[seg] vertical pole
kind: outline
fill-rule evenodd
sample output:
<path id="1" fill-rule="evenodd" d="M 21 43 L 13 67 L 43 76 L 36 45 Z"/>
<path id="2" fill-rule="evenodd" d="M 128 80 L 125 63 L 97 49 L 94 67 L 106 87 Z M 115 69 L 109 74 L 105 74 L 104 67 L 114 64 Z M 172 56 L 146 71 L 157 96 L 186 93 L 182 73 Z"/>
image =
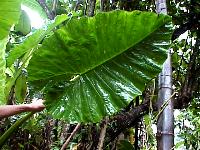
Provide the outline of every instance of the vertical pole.
<path id="1" fill-rule="evenodd" d="M 157 122 L 157 149 L 160 150 L 169 150 L 173 148 L 174 144 L 174 120 L 173 109 L 174 107 L 173 102 L 170 98 L 172 94 L 172 73 L 171 58 L 171 54 L 169 49 L 167 59 L 164 64 L 163 67 L 162 71 L 159 75 L 158 87 L 159 87 L 158 95 L 158 99 L 157 103 L 158 107 L 158 110 L 161 111 L 161 106 L 169 100 L 168 104 L 160 115 Z M 167 14 L 166 0 L 157 0 L 156 2 L 157 12 L 158 14 L 163 13 L 163 14 Z"/>

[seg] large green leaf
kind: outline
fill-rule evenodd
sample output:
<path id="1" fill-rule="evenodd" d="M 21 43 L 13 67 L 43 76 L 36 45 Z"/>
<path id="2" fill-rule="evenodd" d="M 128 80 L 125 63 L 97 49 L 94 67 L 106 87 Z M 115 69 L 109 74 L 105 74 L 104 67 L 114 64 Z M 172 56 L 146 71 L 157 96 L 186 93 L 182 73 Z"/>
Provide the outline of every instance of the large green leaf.
<path id="1" fill-rule="evenodd" d="M 171 33 L 170 26 L 165 24 L 170 22 L 171 18 L 169 16 L 159 15 L 149 12 L 143 12 L 137 11 L 131 12 L 116 11 L 107 13 L 101 13 L 91 18 L 86 18 L 72 19 L 66 26 L 62 27 L 51 36 L 45 39 L 42 45 L 33 56 L 28 67 L 30 81 L 40 80 L 49 80 L 48 86 L 52 83 L 54 78 L 63 77 L 61 83 L 57 83 L 49 89 L 47 89 L 47 108 L 55 117 L 64 118 L 70 121 L 80 121 L 84 122 L 93 121 L 98 121 L 105 115 L 114 113 L 124 106 L 136 96 L 141 94 L 144 89 L 146 83 L 158 74 L 166 57 L 167 50 L 169 47 Z M 67 79 L 71 75 L 71 80 Z"/>
<path id="2" fill-rule="evenodd" d="M 17 22 L 20 16 L 21 6 L 21 0 L 0 0 L 0 40 L 4 39 L 8 34 L 10 30 L 11 26 Z"/>
<path id="3" fill-rule="evenodd" d="M 8 40 L 7 36 L 6 38 L 5 38 L 2 40 L 0 40 L 0 105 L 3 104 L 7 103 L 6 102 L 5 95 L 5 90 L 4 92 L 5 88 L 6 76 L 5 71 L 6 67 L 5 54 L 6 45 Z"/>

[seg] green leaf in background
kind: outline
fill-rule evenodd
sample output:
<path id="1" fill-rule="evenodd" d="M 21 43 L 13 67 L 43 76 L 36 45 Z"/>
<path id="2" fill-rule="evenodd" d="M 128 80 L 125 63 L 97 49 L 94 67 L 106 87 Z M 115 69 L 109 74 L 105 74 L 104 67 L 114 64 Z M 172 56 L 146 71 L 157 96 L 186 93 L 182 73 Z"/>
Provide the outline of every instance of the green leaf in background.
<path id="1" fill-rule="evenodd" d="M 112 114 L 122 108 L 131 100 L 137 96 L 142 94 L 146 84 L 160 72 L 162 65 L 166 58 L 166 51 L 169 47 L 171 35 L 171 28 L 168 24 L 171 20 L 170 16 L 159 15 L 149 12 L 143 12 L 137 11 L 131 12 L 117 11 L 105 13 L 98 13 L 95 17 L 89 18 L 72 19 L 66 26 L 60 28 L 51 36 L 43 41 L 42 45 L 33 56 L 28 67 L 29 81 L 36 81 L 49 80 L 47 91 L 47 97 L 46 101 L 48 111 L 52 113 L 54 117 L 63 118 L 70 121 L 81 122 L 98 122 L 103 116 Z M 49 87 L 53 82 L 53 78 L 63 77 L 62 82 Z M 67 78 L 71 75 L 71 81 Z M 52 97 L 54 94 L 57 96 Z"/>
<path id="2" fill-rule="evenodd" d="M 4 92 L 5 88 L 6 76 L 5 72 L 6 68 L 5 53 L 6 45 L 8 41 L 8 38 L 4 38 L 6 39 L 0 40 L 0 105 L 4 104 L 6 103 L 5 94 L 5 90 Z"/>
<path id="3" fill-rule="evenodd" d="M 7 66 L 10 67 L 19 57 L 23 56 L 23 58 L 21 60 L 22 65 L 21 66 L 17 71 L 15 74 L 14 78 L 9 79 L 6 84 L 6 87 L 5 94 L 7 98 L 9 95 L 9 93 L 12 87 L 15 83 L 18 77 L 21 73 L 21 71 L 26 65 L 31 57 L 33 52 L 34 52 L 34 49 L 37 49 L 38 44 L 57 26 L 64 22 L 68 18 L 67 15 L 59 15 L 61 16 L 57 16 L 53 22 L 49 24 L 49 25 L 46 29 L 42 29 L 38 30 L 32 35 L 25 39 L 25 41 L 21 44 L 17 46 L 12 50 L 10 52 L 7 58 Z"/>
<path id="4" fill-rule="evenodd" d="M 118 145 L 118 150 L 134 150 L 134 147 L 133 146 L 129 141 L 125 140 L 121 140 L 119 144 Z"/>
<path id="5" fill-rule="evenodd" d="M 22 74 L 17 78 L 14 90 L 15 92 L 15 96 L 18 102 L 23 103 L 26 97 L 27 91 L 27 84 L 26 82 L 27 80 L 25 75 Z"/>
<path id="6" fill-rule="evenodd" d="M 6 45 L 8 41 L 8 35 L 10 31 L 11 26 L 17 22 L 19 18 L 21 10 L 21 0 L 1 0 L 0 3 L 0 86 L 1 84 L 0 91 L 0 104 L 4 104 L 6 103 L 5 92 L 5 83 L 6 77 L 5 72 L 6 66 L 5 55 L 5 51 Z"/>
<path id="7" fill-rule="evenodd" d="M 13 24 L 17 23 L 18 19 L 19 20 L 21 9 L 21 0 L 0 0 L 0 40 L 1 40 L 7 37 L 9 33 L 10 29 Z"/>
<path id="8" fill-rule="evenodd" d="M 31 23 L 29 17 L 25 11 L 23 10 L 22 10 L 20 18 L 18 24 L 15 25 L 15 30 L 16 32 L 20 32 L 21 34 L 25 36 L 26 35 L 29 33 L 30 33 L 31 29 Z"/>
<path id="9" fill-rule="evenodd" d="M 22 0 L 22 4 L 26 6 L 32 10 L 33 10 L 39 13 L 40 15 L 43 19 L 47 18 L 47 16 L 45 12 L 38 2 L 35 0 Z"/>
<path id="10" fill-rule="evenodd" d="M 47 29 L 40 29 L 36 31 L 31 35 L 25 39 L 25 41 L 21 44 L 17 45 L 14 49 L 12 49 L 8 55 L 7 60 L 7 66 L 9 67 L 13 64 L 16 59 L 20 57 L 27 52 L 31 51 L 34 47 L 35 49 L 41 41 L 57 26 L 61 24 L 63 22 L 68 19 L 67 15 L 60 15 L 55 18 L 55 21 L 48 25 Z"/>

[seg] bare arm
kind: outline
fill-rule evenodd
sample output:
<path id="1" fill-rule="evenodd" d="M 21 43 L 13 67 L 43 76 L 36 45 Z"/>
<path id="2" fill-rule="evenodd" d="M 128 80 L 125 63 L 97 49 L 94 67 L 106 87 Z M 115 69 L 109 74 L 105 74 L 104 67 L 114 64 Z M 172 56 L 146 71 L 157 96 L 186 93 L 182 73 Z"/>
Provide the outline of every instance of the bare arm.
<path id="1" fill-rule="evenodd" d="M 39 101 L 31 103 L 32 104 L 28 104 L 14 105 L 6 105 L 0 106 L 0 119 L 14 115 L 24 112 L 32 112 L 30 111 L 37 112 L 42 111 L 45 107 L 42 100 L 39 100 Z"/>

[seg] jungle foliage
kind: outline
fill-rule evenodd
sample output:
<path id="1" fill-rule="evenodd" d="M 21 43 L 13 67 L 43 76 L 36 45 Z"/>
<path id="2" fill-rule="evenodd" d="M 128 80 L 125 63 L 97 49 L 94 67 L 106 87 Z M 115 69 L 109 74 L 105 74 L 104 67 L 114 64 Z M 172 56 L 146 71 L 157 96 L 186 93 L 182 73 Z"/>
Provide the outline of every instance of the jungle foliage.
<path id="1" fill-rule="evenodd" d="M 199 34 L 199 23 L 198 19 L 200 12 L 199 1 L 187 0 L 181 2 L 173 0 L 168 2 L 168 12 L 169 16 L 156 14 L 154 1 L 108 1 L 104 0 L 100 1 L 91 0 L 87 1 L 39 0 L 12 0 L 8 1 L 2 0 L 0 4 L 0 82 L 0 104 L 17 104 L 30 101 L 34 98 L 45 98 L 47 110 L 36 117 L 26 117 L 30 120 L 19 129 L 7 142 L 3 149 L 17 148 L 26 149 L 53 149 L 60 148 L 68 136 L 74 129 L 75 125 L 66 123 L 82 123 L 73 140 L 67 148 L 78 147 L 78 149 L 96 149 L 101 141 L 101 134 L 106 127 L 104 148 L 111 149 L 115 148 L 124 149 L 132 146 L 132 149 L 145 148 L 155 149 L 155 136 L 151 128 L 152 124 L 156 123 L 156 115 L 157 107 L 155 102 L 157 98 L 157 81 L 156 77 L 159 73 L 166 58 L 167 51 L 171 46 L 172 52 L 173 76 L 174 98 L 175 108 L 188 110 L 187 119 L 191 122 L 190 131 L 199 136 L 199 131 L 193 130 L 193 126 L 197 128 L 199 124 L 199 99 Z M 26 5 L 32 9 L 38 11 L 42 17 L 48 20 L 45 26 L 41 29 L 31 29 L 30 19 L 25 11 L 21 11 L 21 4 Z M 192 137 L 187 136 L 186 128 L 181 128 L 180 140 L 185 139 L 175 146 L 179 147 L 184 145 L 188 148 L 198 148 L 198 142 L 192 142 Z M 18 116 L 3 121 L 2 132 L 20 118 Z M 184 117 L 180 115 L 176 123 L 180 126 L 184 126 L 181 122 Z M 177 38 L 187 31 L 187 37 L 181 40 Z M 123 138 L 120 138 L 119 134 L 123 134 Z M 171 20 L 174 28 L 173 34 Z M 130 144 L 135 143 L 134 147 Z M 14 23 L 15 27 L 11 28 Z"/>

